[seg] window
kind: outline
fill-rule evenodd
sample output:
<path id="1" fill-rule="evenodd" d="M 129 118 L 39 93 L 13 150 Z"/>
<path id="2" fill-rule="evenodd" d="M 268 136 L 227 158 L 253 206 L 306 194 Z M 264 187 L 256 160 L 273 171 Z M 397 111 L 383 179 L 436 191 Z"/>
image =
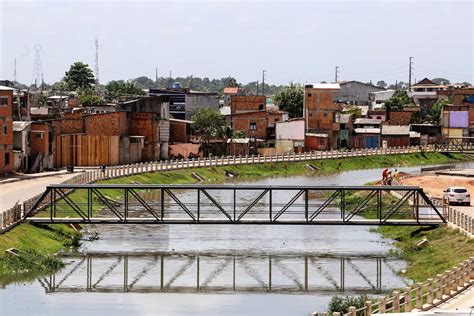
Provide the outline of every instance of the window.
<path id="1" fill-rule="evenodd" d="M 310 93 L 309 92 L 307 96 L 310 97 L 313 95 Z"/>
<path id="2" fill-rule="evenodd" d="M 8 131 L 8 126 L 7 125 L 3 125 L 3 134 L 6 135 L 7 135 Z"/>
<path id="3" fill-rule="evenodd" d="M 0 98 L 0 106 L 7 106 L 8 104 L 8 97 L 4 96 L 3 96 L 1 97 Z"/>
<path id="4" fill-rule="evenodd" d="M 36 137 L 42 139 L 43 138 L 43 134 L 41 133 L 36 133 Z"/>
<path id="5" fill-rule="evenodd" d="M 326 113 L 325 111 L 323 114 L 324 117 L 327 117 L 328 115 L 327 111 Z"/>
<path id="6" fill-rule="evenodd" d="M 264 107 L 263 104 L 259 104 L 258 108 L 259 110 L 263 110 Z"/>
<path id="7" fill-rule="evenodd" d="M 257 127 L 257 124 L 255 123 L 250 123 L 249 128 L 251 131 L 256 131 Z"/>
<path id="8" fill-rule="evenodd" d="M 381 119 L 381 116 L 377 116 L 376 119 Z"/>
<path id="9" fill-rule="evenodd" d="M 9 153 L 5 153 L 4 158 L 4 165 L 9 165 L 10 163 L 10 155 Z"/>

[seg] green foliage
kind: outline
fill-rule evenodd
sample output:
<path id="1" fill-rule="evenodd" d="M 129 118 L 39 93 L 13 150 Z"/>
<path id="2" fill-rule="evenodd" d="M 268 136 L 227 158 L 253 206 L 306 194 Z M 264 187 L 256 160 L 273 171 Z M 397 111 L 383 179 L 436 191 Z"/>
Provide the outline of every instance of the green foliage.
<path id="1" fill-rule="evenodd" d="M 232 137 L 237 139 L 241 138 L 245 138 L 245 135 L 243 131 L 241 131 L 237 130 L 239 131 L 234 131 Z"/>
<path id="2" fill-rule="evenodd" d="M 388 87 L 387 86 L 387 83 L 385 81 L 381 80 L 382 81 L 377 81 L 376 85 L 379 87 L 384 88 Z"/>
<path id="3" fill-rule="evenodd" d="M 192 112 L 193 127 L 199 134 L 204 143 L 204 151 L 208 150 L 209 145 L 211 140 L 218 137 L 222 137 L 230 133 L 226 126 L 225 119 L 220 115 L 220 111 L 212 108 L 204 107 L 198 107 Z"/>
<path id="4" fill-rule="evenodd" d="M 350 114 L 354 116 L 354 118 L 357 118 L 362 116 L 362 109 L 359 107 L 355 106 L 351 106 L 345 110 L 344 113 L 345 114 Z"/>
<path id="5" fill-rule="evenodd" d="M 79 96 L 80 102 L 83 106 L 88 106 L 105 104 L 105 100 L 93 90 L 91 89 L 88 89 L 81 91 Z"/>
<path id="6" fill-rule="evenodd" d="M 438 99 L 433 105 L 430 111 L 430 118 L 431 122 L 435 124 L 439 124 L 440 122 L 443 107 L 451 103 L 451 100 L 443 98 L 442 99 Z"/>
<path id="7" fill-rule="evenodd" d="M 285 87 L 274 96 L 274 102 L 278 105 L 280 109 L 289 113 L 290 118 L 302 117 L 303 115 L 304 90 L 301 85 L 297 84 L 290 83 L 290 86 Z"/>
<path id="8" fill-rule="evenodd" d="M 108 82 L 105 87 L 106 97 L 107 102 L 117 102 L 132 98 L 136 98 L 138 96 L 142 96 L 146 94 L 138 85 L 135 81 L 130 80 L 126 82 L 122 80 Z"/>
<path id="9" fill-rule="evenodd" d="M 384 107 L 389 111 L 395 111 L 402 110 L 406 106 L 410 106 L 414 105 L 414 103 L 413 99 L 409 97 L 406 91 L 402 90 L 397 90 L 389 100 L 388 100 L 384 103 Z"/>
<path id="10" fill-rule="evenodd" d="M 65 74 L 64 80 L 68 85 L 70 89 L 74 90 L 91 88 L 94 83 L 95 83 L 94 76 L 92 71 L 87 64 L 80 62 L 75 62 Z"/>
<path id="11" fill-rule="evenodd" d="M 352 306 L 357 308 L 355 309 L 362 308 L 365 304 L 365 302 L 367 298 L 365 295 L 361 295 L 357 297 L 341 296 L 336 295 L 331 298 L 331 299 L 328 305 L 328 313 L 333 314 L 331 313 L 338 312 L 342 314 L 347 313 L 348 313 L 349 309 Z"/>

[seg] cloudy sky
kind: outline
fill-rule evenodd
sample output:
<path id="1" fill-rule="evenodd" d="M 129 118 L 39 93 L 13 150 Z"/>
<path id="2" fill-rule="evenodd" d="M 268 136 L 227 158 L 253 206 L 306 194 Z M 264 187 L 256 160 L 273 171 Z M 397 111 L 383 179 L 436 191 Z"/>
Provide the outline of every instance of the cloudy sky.
<path id="1" fill-rule="evenodd" d="M 473 17 L 474 6 L 472 1 L 316 1 L 173 1 L 88 1 L 84 0 L 42 1 L 0 0 L 1 79 L 13 79 L 14 63 L 16 58 L 18 81 L 29 84 L 33 83 L 35 44 L 39 44 L 45 82 L 58 82 L 73 62 L 82 61 L 94 68 L 95 38 L 99 40 L 100 79 L 102 83 L 115 79 L 128 79 L 144 75 L 153 78 L 157 67 L 160 76 L 184 76 L 190 75 L 213 78 L 233 76 L 240 82 L 260 80 L 263 68 L 267 71 L 267 81 L 273 83 L 333 81 L 335 66 L 340 66 L 340 80 L 376 81 L 381 79 L 391 83 L 397 80 L 408 81 L 408 61 L 410 56 L 414 56 L 414 77 L 444 77 L 456 82 L 474 82 Z"/>

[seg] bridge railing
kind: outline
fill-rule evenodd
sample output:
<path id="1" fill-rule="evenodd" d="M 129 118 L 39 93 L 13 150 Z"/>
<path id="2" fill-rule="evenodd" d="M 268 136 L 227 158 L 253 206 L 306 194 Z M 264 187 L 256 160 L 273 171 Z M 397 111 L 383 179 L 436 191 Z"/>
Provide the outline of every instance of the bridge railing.
<path id="1" fill-rule="evenodd" d="M 345 316 L 368 316 L 374 314 L 412 312 L 429 311 L 459 294 L 474 284 L 474 256 L 442 274 L 438 274 L 435 278 L 429 278 L 425 283 L 418 283 L 406 288 L 402 291 L 394 290 L 389 297 L 384 296 L 380 297 L 374 302 L 371 300 L 365 302 L 365 306 L 360 308 L 350 307 L 348 313 L 342 314 Z M 326 315 L 329 313 L 320 313 L 314 312 L 311 316 Z M 340 313 L 336 312 L 331 316 L 340 316 Z"/>
<path id="2" fill-rule="evenodd" d="M 63 184 L 84 184 L 93 183 L 101 180 L 110 179 L 143 173 L 151 172 L 175 170 L 179 169 L 208 167 L 247 164 L 281 162 L 308 161 L 315 160 L 360 157 L 377 155 L 407 154 L 412 153 L 441 151 L 433 145 L 426 146 L 417 146 L 363 149 L 347 149 L 298 153 L 287 153 L 268 155 L 224 156 L 216 156 L 203 158 L 179 159 L 166 160 L 107 167 L 104 173 L 98 169 L 84 172 L 68 180 L 61 183 Z M 26 211 L 29 210 L 42 195 L 41 193 L 23 202 L 20 207 L 16 206 L 0 213 L 0 234 L 19 224 Z"/>

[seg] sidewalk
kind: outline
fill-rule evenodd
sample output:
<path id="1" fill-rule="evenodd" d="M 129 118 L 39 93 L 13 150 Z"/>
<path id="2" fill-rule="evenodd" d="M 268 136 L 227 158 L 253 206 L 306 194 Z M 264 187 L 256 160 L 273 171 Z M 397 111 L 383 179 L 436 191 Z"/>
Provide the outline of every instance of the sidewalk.
<path id="1" fill-rule="evenodd" d="M 57 184 L 73 177 L 83 172 L 76 172 L 72 173 L 65 171 L 54 172 L 50 172 L 6 178 L 0 178 L 0 213 L 12 207 L 17 203 L 21 203 L 34 196 L 43 192 L 49 184 Z"/>
<path id="2" fill-rule="evenodd" d="M 0 176 L 0 186 L 6 183 L 10 183 L 24 180 L 35 179 L 39 178 L 55 176 L 69 173 L 65 170 L 62 170 L 58 171 L 53 171 L 37 173 L 17 175 L 13 174 L 6 176 Z"/>

